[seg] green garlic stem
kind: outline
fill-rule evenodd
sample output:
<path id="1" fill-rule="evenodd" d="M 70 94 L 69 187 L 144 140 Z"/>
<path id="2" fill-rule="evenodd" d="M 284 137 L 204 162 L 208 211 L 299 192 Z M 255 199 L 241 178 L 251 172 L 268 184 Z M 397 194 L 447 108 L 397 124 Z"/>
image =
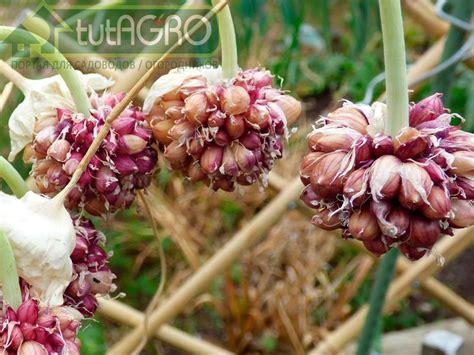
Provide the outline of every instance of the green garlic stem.
<path id="1" fill-rule="evenodd" d="M 406 77 L 406 60 L 403 24 L 400 0 L 379 0 L 379 4 L 382 26 L 387 98 L 387 112 L 388 116 L 385 122 L 385 133 L 395 137 L 403 128 L 409 126 L 409 106 L 408 89 Z M 370 354 L 382 317 L 383 308 L 390 283 L 395 273 L 396 262 L 399 254 L 398 248 L 393 248 L 383 258 L 378 269 L 374 285 L 371 292 L 368 315 L 358 344 L 357 355 L 366 355 Z"/>
<path id="2" fill-rule="evenodd" d="M 381 324 L 383 307 L 385 302 L 386 295 L 391 281 L 395 273 L 396 262 L 399 254 L 399 248 L 393 248 L 384 256 L 378 268 L 374 285 L 371 292 L 370 298 L 369 309 L 362 333 L 359 339 L 358 344 L 357 355 L 366 355 L 370 354 L 375 339 L 382 330 Z"/>
<path id="3" fill-rule="evenodd" d="M 16 197 L 21 198 L 29 191 L 27 186 L 25 182 L 21 176 L 16 170 L 4 157 L 0 156 L 0 178 L 3 178 L 12 191 Z"/>
<path id="4" fill-rule="evenodd" d="M 236 38 L 234 26 L 229 5 L 227 5 L 217 16 L 221 49 L 223 76 L 226 80 L 232 78 L 237 75 L 239 67 L 238 65 L 237 48 Z M 212 3 L 215 7 L 219 2 L 219 0 L 212 0 Z"/>
<path id="5" fill-rule="evenodd" d="M 58 72 L 61 76 L 66 84 L 74 101 L 77 111 L 89 117 L 90 103 L 85 89 L 82 84 L 79 74 L 75 71 L 65 57 L 51 44 L 42 38 L 30 32 L 17 28 L 5 26 L 0 26 L 0 41 L 4 41 L 6 40 L 10 43 L 22 44 L 30 46 L 30 49 L 47 60 Z"/>
<path id="6" fill-rule="evenodd" d="M 21 291 L 19 283 L 19 278 L 17 273 L 15 260 L 11 246 L 4 232 L 0 230 L 0 283 L 2 287 L 3 298 L 4 302 L 15 310 L 21 305 L 22 300 L 21 295 Z"/>
<path id="7" fill-rule="evenodd" d="M 408 89 L 406 77 L 406 61 L 405 46 L 403 24 L 400 0 L 379 0 L 383 39 L 385 69 L 387 100 L 387 112 L 388 116 L 385 122 L 385 133 L 392 136 L 396 136 L 402 128 L 409 126 L 409 104 Z"/>

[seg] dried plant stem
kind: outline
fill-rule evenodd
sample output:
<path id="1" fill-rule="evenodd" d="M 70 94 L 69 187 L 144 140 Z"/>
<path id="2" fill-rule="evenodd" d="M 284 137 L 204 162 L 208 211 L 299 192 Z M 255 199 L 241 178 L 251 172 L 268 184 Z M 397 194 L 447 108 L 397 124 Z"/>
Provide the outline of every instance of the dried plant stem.
<path id="1" fill-rule="evenodd" d="M 429 33 L 436 37 L 441 37 L 447 32 L 449 28 L 449 24 L 443 20 L 438 17 L 432 3 L 428 0 L 419 0 L 415 1 L 411 0 L 402 0 L 402 5 L 404 9 L 407 13 L 411 17 L 425 29 Z"/>
<path id="2" fill-rule="evenodd" d="M 54 198 L 59 201 L 64 201 L 67 196 L 75 186 L 86 169 L 91 160 L 108 134 L 110 130 L 112 122 L 122 113 L 145 86 L 149 80 L 153 78 L 156 72 L 160 67 L 160 63 L 192 36 L 195 32 L 201 28 L 204 23 L 212 18 L 226 6 L 229 0 L 221 0 L 217 5 L 212 8 L 200 22 L 195 25 L 184 35 L 185 41 L 179 41 L 169 48 L 138 81 L 127 93 L 125 97 L 115 106 L 106 119 L 104 124 L 100 130 L 78 166 L 71 179 L 64 189 Z"/>
<path id="3" fill-rule="evenodd" d="M 159 328 L 152 331 L 154 336 L 178 349 L 185 351 L 186 353 L 201 354 L 220 354 L 224 355 L 231 354 L 231 352 L 196 337 L 194 337 L 182 331 L 168 325 L 164 325 Z M 143 323 L 144 318 L 144 314 L 118 301 L 101 298 L 99 298 L 99 304 L 98 313 L 109 319 L 125 325 L 133 326 L 137 326 Z"/>
<path id="4" fill-rule="evenodd" d="M 166 322 L 173 318 L 177 314 L 197 295 L 205 290 L 215 277 L 223 272 L 247 249 L 258 241 L 281 217 L 288 207 L 289 203 L 297 199 L 302 190 L 302 185 L 299 178 L 294 178 L 277 197 L 276 197 L 249 222 L 228 242 L 215 254 L 179 288 L 154 311 L 150 318 L 150 329 L 157 329 Z M 126 354 L 131 352 L 140 341 L 144 330 L 143 325 L 135 329 L 116 344 L 109 350 L 108 354 Z"/>
<path id="5" fill-rule="evenodd" d="M 19 307 L 22 301 L 18 275 L 17 273 L 15 260 L 11 246 L 3 230 L 0 230 L 0 283 L 4 302 L 15 310 Z"/>
<path id="6" fill-rule="evenodd" d="M 394 280 L 389 289 L 383 311 L 385 313 L 389 313 L 397 306 L 398 302 L 408 296 L 412 290 L 411 285 L 418 280 L 422 282 L 441 268 L 435 257 L 430 257 L 421 259 L 411 264 L 408 270 Z M 362 330 L 363 324 L 368 312 L 368 306 L 364 305 L 355 314 L 326 337 L 310 354 L 315 355 L 319 355 L 336 354 L 351 342 Z M 454 237 L 447 237 L 441 240 L 436 246 L 439 253 L 445 257 L 446 262 L 450 261 L 468 247 L 474 243 L 474 228 L 468 228 L 457 232 Z"/>
<path id="7" fill-rule="evenodd" d="M 164 42 L 160 42 L 157 46 L 147 46 L 133 61 L 134 66 L 130 66 L 130 68 L 120 73 L 120 79 L 112 88 L 114 92 L 128 91 L 133 85 L 137 77 L 142 76 L 146 71 L 146 65 L 140 65 L 141 62 L 145 61 L 151 61 L 157 59 L 159 55 L 158 53 L 165 51 Z M 188 9 L 194 6 L 198 7 L 204 4 L 204 0 L 187 0 L 175 14 L 175 16 L 184 19 L 189 15 Z M 143 95 L 143 90 L 138 97 L 145 99 L 146 95 Z"/>
<path id="8" fill-rule="evenodd" d="M 152 299 L 145 310 L 145 314 L 143 323 L 145 330 L 144 338 L 142 342 L 143 346 L 140 347 L 133 352 L 138 354 L 146 344 L 148 340 L 148 334 L 150 334 L 148 323 L 149 323 L 149 317 L 152 311 L 155 309 L 162 294 L 166 283 L 166 269 L 167 271 L 166 262 L 166 258 L 159 234 L 158 228 L 155 220 L 152 214 L 150 206 L 143 192 L 139 191 L 137 194 L 145 210 L 147 217 L 152 228 L 153 233 L 158 244 L 160 263 L 161 274 L 160 275 L 160 283 Z"/>
<path id="9" fill-rule="evenodd" d="M 437 15 L 433 3 L 428 0 L 403 0 L 402 4 L 407 11 L 406 13 L 422 26 L 425 31 L 435 37 L 440 37 L 446 34 L 449 29 L 449 24 L 445 21 L 441 20 Z M 472 69 L 474 69 L 474 56 L 470 56 L 465 60 L 465 64 Z M 473 50 L 470 55 L 474 55 Z"/>
<path id="10" fill-rule="evenodd" d="M 27 185 L 21 176 L 16 170 L 4 157 L 0 156 L 0 178 L 4 179 L 16 197 L 20 198 L 24 196 L 28 191 Z"/>
<path id="11" fill-rule="evenodd" d="M 235 31 L 229 4 L 223 10 L 217 17 L 218 23 L 221 49 L 222 63 L 223 74 L 224 78 L 229 79 L 236 76 L 239 68 L 238 66 L 237 45 Z M 213 5 L 217 4 L 218 0 L 212 0 Z"/>
<path id="12" fill-rule="evenodd" d="M 147 190 L 150 202 L 150 208 L 153 215 L 156 220 L 169 234 L 182 251 L 189 265 L 195 270 L 199 268 L 200 264 L 200 256 L 198 251 L 200 244 L 196 242 L 202 242 L 205 238 L 188 222 L 186 218 L 179 213 L 179 207 L 178 209 L 154 183 Z"/>
<path id="13" fill-rule="evenodd" d="M 466 31 L 454 25 L 451 25 L 446 40 L 441 58 L 441 62 L 445 62 L 459 50 L 463 46 L 466 36 Z M 454 80 L 454 73 L 456 66 L 452 65 L 443 71 L 439 72 L 437 76 L 433 79 L 432 90 L 434 92 L 439 92 L 444 94 L 443 100 L 446 101 L 449 97 L 449 88 Z M 471 0 L 456 0 L 451 2 L 453 6 L 452 15 L 461 20 L 467 22 L 469 21 L 474 10 L 474 6 Z"/>
<path id="14" fill-rule="evenodd" d="M 52 45 L 40 37 L 30 32 L 17 28 L 5 26 L 0 26 L 0 40 L 3 41 L 8 38 L 8 40 L 14 43 L 30 45 L 31 50 L 35 50 L 38 54 L 48 61 L 58 72 L 61 76 L 66 84 L 74 101 L 77 110 L 88 117 L 89 115 L 90 103 L 86 91 L 81 82 L 79 75 L 72 67 L 63 55 Z"/>
<path id="15" fill-rule="evenodd" d="M 408 88 L 406 78 L 406 63 L 405 46 L 403 25 L 400 2 L 399 0 L 379 0 L 379 5 L 381 18 L 383 39 L 385 71 L 387 98 L 387 107 L 386 134 L 393 136 L 397 135 L 402 128 L 409 126 L 408 114 L 409 110 Z"/>

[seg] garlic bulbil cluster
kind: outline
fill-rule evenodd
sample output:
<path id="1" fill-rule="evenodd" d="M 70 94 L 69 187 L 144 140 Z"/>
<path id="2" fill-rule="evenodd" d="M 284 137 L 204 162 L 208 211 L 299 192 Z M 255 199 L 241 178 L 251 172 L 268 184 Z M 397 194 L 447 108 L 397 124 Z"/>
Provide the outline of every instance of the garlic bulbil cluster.
<path id="1" fill-rule="evenodd" d="M 109 133 L 92 159 L 76 186 L 69 194 L 65 202 L 66 207 L 71 210 L 83 209 L 94 215 L 104 215 L 130 206 L 135 198 L 136 190 L 145 188 L 150 184 L 157 160 L 157 154 L 152 146 L 154 139 L 141 111 L 137 107 L 128 106 L 113 123 Z M 124 94 L 114 95 L 108 92 L 101 95 L 94 93 L 90 97 L 92 109 L 90 118 L 61 107 L 56 108 L 56 114 L 36 121 L 34 128 L 34 138 L 32 144 L 25 149 L 24 160 L 33 163 L 32 174 L 41 193 L 53 197 L 66 186 L 111 111 L 123 98 Z"/>
<path id="2" fill-rule="evenodd" d="M 264 69 L 253 69 L 240 71 L 236 77 L 229 80 L 222 79 L 221 68 L 178 68 L 159 78 L 152 87 L 144 105 L 144 109 L 155 137 L 164 151 L 164 156 L 172 169 L 180 171 L 193 181 L 203 181 L 215 190 L 233 191 L 235 184 L 248 185 L 261 181 L 265 182 L 267 174 L 271 169 L 275 160 L 282 157 L 283 141 L 287 133 L 287 126 L 296 120 L 301 110 L 301 105 L 297 100 L 278 89 L 272 87 L 272 74 Z"/>
<path id="3" fill-rule="evenodd" d="M 67 306 L 47 307 L 39 304 L 39 302 L 29 297 L 27 288 L 24 288 L 23 302 L 15 312 L 10 306 L 0 313 L 0 349 L 6 354 L 38 355 L 59 354 L 80 355 L 80 343 L 77 337 L 77 331 L 79 327 L 82 316 L 79 312 L 72 308 Z"/>
<path id="4" fill-rule="evenodd" d="M 471 203 L 474 198 L 474 135 L 461 131 L 460 127 L 449 124 L 455 115 L 449 114 L 443 105 L 439 94 L 435 94 L 411 106 L 409 115 L 410 125 L 393 137 L 384 134 L 385 104 L 375 103 L 371 106 L 351 104 L 347 102 L 340 108 L 319 120 L 318 125 L 308 136 L 309 153 L 304 157 L 300 170 L 301 179 L 305 186 L 301 199 L 316 212 L 312 219 L 313 224 L 327 230 L 342 229 L 344 238 L 354 238 L 362 241 L 367 249 L 378 256 L 395 247 L 399 247 L 403 254 L 414 260 L 420 258 L 430 250 L 443 233 L 452 235 L 452 228 L 463 228 L 474 224 L 474 210 Z"/>
<path id="5" fill-rule="evenodd" d="M 0 223 L 0 227 L 7 237 L 12 247 L 19 276 L 23 302 L 16 311 L 0 297 L 0 349 L 8 353 L 31 354 L 79 354 L 79 342 L 76 335 L 84 316 L 89 317 L 93 316 L 98 306 L 97 295 L 106 296 L 116 288 L 113 282 L 115 276 L 108 266 L 108 255 L 102 247 L 105 242 L 104 234 L 96 230 L 91 221 L 83 218 L 71 218 L 65 208 L 56 201 L 29 192 L 21 199 L 0 193 L 0 212 L 3 217 Z"/>
<path id="6" fill-rule="evenodd" d="M 76 240 L 75 247 L 71 255 L 71 259 L 73 263 L 73 273 L 72 280 L 65 292 L 65 304 L 71 306 L 79 311 L 85 316 L 89 317 L 93 316 L 98 306 L 96 295 L 107 295 L 112 292 L 115 291 L 116 287 L 113 282 L 115 276 L 111 271 L 108 265 L 109 256 L 102 247 L 106 241 L 105 235 L 101 232 L 95 229 L 91 221 L 84 218 L 77 218 L 73 220 L 76 234 Z"/>
<path id="7" fill-rule="evenodd" d="M 9 131 L 11 143 L 11 152 L 8 158 L 11 160 L 33 140 L 35 125 L 38 120 L 49 120 L 56 116 L 56 109 L 59 108 L 67 109 L 72 111 L 76 110 L 73 99 L 64 80 L 58 75 L 42 79 L 34 80 L 23 78 L 25 82 L 21 88 L 25 97 L 22 103 L 17 106 L 9 119 Z M 98 74 L 84 74 L 77 70 L 81 83 L 85 90 L 91 93 L 96 91 L 100 91 L 112 86 L 114 82 Z"/>

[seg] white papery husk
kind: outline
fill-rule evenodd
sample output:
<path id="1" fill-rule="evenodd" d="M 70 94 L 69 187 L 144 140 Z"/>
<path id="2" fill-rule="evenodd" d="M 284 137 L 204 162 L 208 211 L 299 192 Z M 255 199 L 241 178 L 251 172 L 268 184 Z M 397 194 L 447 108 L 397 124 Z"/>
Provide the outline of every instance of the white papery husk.
<path id="1" fill-rule="evenodd" d="M 75 104 L 67 86 L 59 74 L 48 78 L 37 80 L 29 80 L 26 86 L 28 91 L 24 93 L 25 97 L 24 101 L 18 105 L 11 115 L 8 123 L 11 143 L 11 151 L 9 155 L 9 160 L 12 161 L 21 150 L 33 140 L 33 133 L 36 120 L 56 115 L 56 109 L 61 108 L 75 111 Z M 84 87 L 88 92 L 103 90 L 113 85 L 114 81 L 106 78 L 99 74 L 84 74 L 79 71 L 78 72 Z"/>
<path id="2" fill-rule="evenodd" d="M 212 85 L 223 81 L 222 67 L 200 66 L 202 67 L 181 67 L 173 69 L 166 74 L 157 79 L 150 89 L 143 105 L 143 111 L 146 115 L 150 112 L 156 102 L 164 95 L 178 88 L 187 80 L 202 76 L 204 76 L 207 80 L 208 85 Z"/>
<path id="3" fill-rule="evenodd" d="M 4 231 L 12 247 L 19 276 L 31 285 L 30 294 L 44 304 L 50 306 L 58 306 L 63 304 L 63 294 L 72 278 L 72 262 L 70 257 L 75 245 L 75 232 L 73 223 L 69 214 L 62 204 L 57 201 L 29 192 L 20 199 L 10 195 L 0 192 L 0 229 Z"/>

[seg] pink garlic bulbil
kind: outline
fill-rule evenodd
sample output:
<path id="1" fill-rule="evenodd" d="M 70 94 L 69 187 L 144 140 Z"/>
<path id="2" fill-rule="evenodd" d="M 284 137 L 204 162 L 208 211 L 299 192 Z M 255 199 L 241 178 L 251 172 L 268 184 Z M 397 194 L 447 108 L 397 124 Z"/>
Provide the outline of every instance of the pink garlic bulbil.
<path id="1" fill-rule="evenodd" d="M 66 207 L 71 210 L 85 209 L 89 213 L 99 216 L 129 207 L 135 198 L 136 190 L 143 189 L 149 185 L 157 162 L 157 154 L 153 146 L 154 140 L 152 133 L 141 111 L 136 107 L 130 105 L 112 122 L 110 131 L 89 164 L 76 186 L 68 195 L 65 202 Z M 100 95 L 92 93 L 90 97 L 91 103 L 91 117 L 87 118 L 66 108 L 57 107 L 55 112 L 56 120 L 49 120 L 34 130 L 34 136 L 29 153 L 29 162 L 33 163 L 31 174 L 34 178 L 41 193 L 53 197 L 66 186 L 111 111 L 123 99 L 124 94 L 115 95 L 108 93 Z"/>
<path id="2" fill-rule="evenodd" d="M 144 104 L 144 110 L 155 138 L 159 142 L 171 169 L 180 171 L 193 181 L 203 181 L 215 190 L 233 191 L 236 184 L 247 185 L 260 181 L 265 185 L 268 173 L 272 169 L 274 161 L 282 157 L 283 142 L 287 136 L 287 127 L 297 119 L 301 111 L 301 104 L 295 99 L 282 91 L 271 86 L 272 76 L 270 72 L 263 69 L 242 70 L 232 79 L 223 79 L 221 68 L 206 68 L 178 68 L 161 77 L 153 84 Z"/>
<path id="3" fill-rule="evenodd" d="M 44 127 L 57 124 L 56 109 L 59 108 L 75 111 L 75 105 L 68 88 L 59 74 L 48 78 L 37 80 L 24 79 L 27 81 L 24 90 L 25 99 L 16 108 L 11 115 L 8 122 L 11 144 L 11 151 L 9 156 L 9 160 L 13 160 L 20 151 L 33 141 L 34 131 L 38 132 Z M 82 86 L 89 92 L 93 92 L 103 90 L 113 85 L 114 82 L 98 74 L 83 74 L 78 71 Z"/>
<path id="4" fill-rule="evenodd" d="M 73 273 L 71 281 L 65 292 L 65 304 L 75 308 L 85 316 L 93 316 L 97 308 L 98 304 L 96 296 L 101 295 L 107 295 L 117 289 L 113 282 L 115 276 L 108 266 L 108 260 L 110 255 L 106 253 L 102 247 L 106 240 L 105 235 L 94 228 L 92 222 L 83 218 L 75 218 L 74 223 L 76 243 L 71 258 L 73 265 Z"/>
<path id="5" fill-rule="evenodd" d="M 61 354 L 80 355 L 80 342 L 76 335 L 79 328 L 82 315 L 74 309 L 66 306 L 52 307 L 46 307 L 35 300 L 30 298 L 26 290 L 23 296 L 23 302 L 16 311 L 9 307 L 4 307 L 0 312 L 0 352 L 8 354 L 40 355 L 55 354 Z"/>
<path id="6" fill-rule="evenodd" d="M 71 279 L 72 273 L 72 263 L 69 257 L 74 248 L 75 242 L 75 235 L 73 223 L 68 212 L 60 202 L 29 192 L 20 199 L 0 192 L 0 230 L 4 231 L 12 247 L 19 276 L 31 285 L 30 295 L 39 300 L 43 304 L 51 306 L 63 305 L 63 294 Z"/>
<path id="7" fill-rule="evenodd" d="M 320 119 L 316 128 L 308 136 L 309 151 L 303 160 L 300 169 L 301 182 L 306 186 L 300 198 L 307 206 L 316 210 L 312 222 L 318 227 L 329 230 L 341 228 L 344 236 L 361 240 L 366 248 L 376 255 L 381 255 L 395 247 L 399 247 L 403 254 L 411 259 L 419 259 L 430 250 L 443 233 L 452 235 L 452 228 L 464 228 L 474 224 L 474 135 L 460 130 L 459 126 L 450 126 L 452 116 L 443 105 L 439 94 L 435 94 L 411 106 L 409 115 L 410 127 L 405 127 L 394 138 L 384 133 L 386 110 L 385 104 L 377 102 L 370 106 L 353 104 L 346 101 L 342 107 Z"/>

